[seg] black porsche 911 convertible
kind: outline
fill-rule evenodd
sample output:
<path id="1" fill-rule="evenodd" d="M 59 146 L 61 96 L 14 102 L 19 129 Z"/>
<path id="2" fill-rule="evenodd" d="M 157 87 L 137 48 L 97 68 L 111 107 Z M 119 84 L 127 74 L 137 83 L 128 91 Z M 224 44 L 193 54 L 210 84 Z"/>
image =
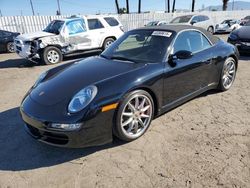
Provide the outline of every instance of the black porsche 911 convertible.
<path id="1" fill-rule="evenodd" d="M 79 62 L 61 65 L 42 74 L 25 96 L 19 108 L 27 131 L 35 138 L 43 142 L 58 146 L 71 147 L 81 147 L 105 144 L 112 141 L 113 135 L 125 141 L 132 141 L 144 134 L 149 127 L 152 119 L 210 89 L 227 90 L 232 86 L 236 73 L 239 54 L 237 48 L 213 36 L 205 30 L 191 26 L 173 25 L 169 26 L 156 26 L 137 29 L 127 32 L 99 56 L 87 58 Z"/>

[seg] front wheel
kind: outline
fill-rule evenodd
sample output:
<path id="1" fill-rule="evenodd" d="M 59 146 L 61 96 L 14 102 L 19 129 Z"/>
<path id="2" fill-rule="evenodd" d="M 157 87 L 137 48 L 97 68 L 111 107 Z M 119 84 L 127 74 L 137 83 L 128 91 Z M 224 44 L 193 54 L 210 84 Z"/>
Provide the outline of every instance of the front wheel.
<path id="1" fill-rule="evenodd" d="M 61 50 L 56 47 L 51 46 L 47 47 L 43 50 L 41 54 L 41 58 L 44 63 L 48 65 L 53 64 L 54 64 L 58 63 L 62 61 L 62 55 Z"/>
<path id="2" fill-rule="evenodd" d="M 234 58 L 230 57 L 229 58 L 228 57 L 224 63 L 221 75 L 220 82 L 218 88 L 219 90 L 224 91 L 229 90 L 232 85 L 234 81 L 236 74 L 236 60 L 235 62 Z"/>
<path id="3" fill-rule="evenodd" d="M 211 33 L 212 35 L 214 32 L 214 30 L 212 26 L 208 27 L 207 31 Z"/>
<path id="4" fill-rule="evenodd" d="M 137 90 L 128 94 L 120 105 L 116 114 L 116 123 L 114 126 L 114 134 L 119 138 L 122 140 L 127 141 L 131 141 L 136 139 L 143 135 L 146 131 L 150 125 L 154 112 L 154 104 L 152 98 L 149 93 L 143 90 Z"/>
<path id="5" fill-rule="evenodd" d="M 6 46 L 7 52 L 12 53 L 16 52 L 15 51 L 14 47 L 14 43 L 12 42 L 8 42 Z"/>

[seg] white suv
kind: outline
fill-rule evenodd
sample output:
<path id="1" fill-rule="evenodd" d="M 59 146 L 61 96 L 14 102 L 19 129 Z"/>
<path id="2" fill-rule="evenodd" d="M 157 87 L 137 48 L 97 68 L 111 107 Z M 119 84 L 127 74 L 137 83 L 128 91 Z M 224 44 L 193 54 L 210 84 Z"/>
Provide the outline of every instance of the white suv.
<path id="1" fill-rule="evenodd" d="M 71 55 L 73 54 L 87 52 L 100 49 L 104 50 L 107 48 L 117 39 L 123 34 L 123 27 L 116 17 L 112 16 L 87 16 L 82 18 L 74 17 L 64 19 L 54 20 L 42 31 L 26 34 L 20 35 L 14 40 L 15 46 L 15 50 L 17 54 L 24 58 L 32 60 L 34 58 L 39 58 L 46 64 L 53 64 L 58 63 L 62 60 L 63 56 Z"/>
<path id="2" fill-rule="evenodd" d="M 180 16 L 173 19 L 170 23 L 171 24 L 184 24 L 193 25 L 197 27 L 200 27 L 208 31 L 213 34 L 215 30 L 214 23 L 211 18 L 205 15 L 186 15 L 184 16 Z"/>

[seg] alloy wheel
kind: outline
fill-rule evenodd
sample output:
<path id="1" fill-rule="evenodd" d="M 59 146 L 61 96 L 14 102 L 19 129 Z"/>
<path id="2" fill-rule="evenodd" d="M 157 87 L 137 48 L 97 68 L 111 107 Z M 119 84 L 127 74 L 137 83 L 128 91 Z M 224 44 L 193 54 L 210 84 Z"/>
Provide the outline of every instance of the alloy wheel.
<path id="1" fill-rule="evenodd" d="M 142 135 L 147 129 L 151 121 L 153 113 L 153 109 L 151 100 L 145 95 L 139 94 L 137 95 L 136 95 L 127 102 L 123 109 L 120 122 L 122 130 L 125 135 L 130 138 L 136 138 Z"/>
<path id="2" fill-rule="evenodd" d="M 9 42 L 7 45 L 7 51 L 13 53 L 15 51 L 14 48 L 14 43 L 13 42 Z"/>
<path id="3" fill-rule="evenodd" d="M 48 61 L 53 64 L 58 63 L 59 59 L 59 55 L 57 51 L 53 50 L 49 50 L 51 51 L 48 51 L 47 56 Z"/>
<path id="4" fill-rule="evenodd" d="M 231 86 L 235 78 L 236 69 L 235 62 L 233 59 L 229 59 L 225 62 L 223 70 L 222 83 L 225 89 L 229 89 Z"/>
<path id="5" fill-rule="evenodd" d="M 108 49 L 106 48 L 110 47 L 110 45 L 114 42 L 112 41 L 107 41 L 105 45 L 105 49 Z"/>

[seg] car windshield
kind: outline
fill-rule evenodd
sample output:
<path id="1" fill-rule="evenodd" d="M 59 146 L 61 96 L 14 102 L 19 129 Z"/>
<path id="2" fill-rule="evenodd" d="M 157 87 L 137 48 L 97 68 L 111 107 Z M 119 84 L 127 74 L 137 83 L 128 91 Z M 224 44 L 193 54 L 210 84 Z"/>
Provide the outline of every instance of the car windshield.
<path id="1" fill-rule="evenodd" d="M 228 24 L 234 21 L 232 20 L 223 20 L 225 21 L 221 22 L 221 24 Z"/>
<path id="2" fill-rule="evenodd" d="M 133 63 L 157 63 L 162 62 L 166 53 L 167 49 L 171 42 L 174 36 L 173 32 L 167 31 L 144 30 L 136 30 L 128 32 L 118 39 L 118 40 L 100 55 L 103 57 L 109 59 L 114 59 L 122 61 L 125 61 Z"/>
<path id="3" fill-rule="evenodd" d="M 250 19 L 250 16 L 247 16 L 243 19 Z"/>
<path id="4" fill-rule="evenodd" d="M 182 16 L 174 18 L 170 23 L 185 23 L 189 22 L 192 17 L 192 15 L 187 15 L 189 16 Z"/>
<path id="5" fill-rule="evenodd" d="M 146 26 L 156 26 L 158 23 L 158 21 L 151 21 L 153 22 L 149 22 Z"/>
<path id="6" fill-rule="evenodd" d="M 56 20 L 52 21 L 44 30 L 46 32 L 57 34 L 59 34 L 62 27 L 64 23 L 64 21 Z"/>

